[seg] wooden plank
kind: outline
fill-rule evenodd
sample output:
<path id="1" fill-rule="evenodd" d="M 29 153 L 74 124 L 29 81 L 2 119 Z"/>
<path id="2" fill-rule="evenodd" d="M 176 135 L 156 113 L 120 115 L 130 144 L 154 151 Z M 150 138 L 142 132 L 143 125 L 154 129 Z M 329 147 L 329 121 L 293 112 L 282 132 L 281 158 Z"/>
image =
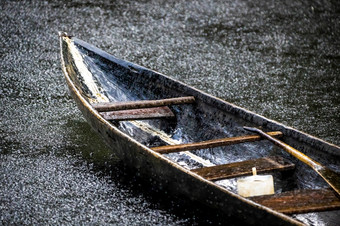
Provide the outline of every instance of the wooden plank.
<path id="1" fill-rule="evenodd" d="M 243 128 L 249 131 L 255 132 L 259 134 L 281 148 L 288 153 L 307 165 L 322 177 L 325 182 L 329 184 L 338 195 L 339 197 L 340 195 L 340 173 L 337 172 L 329 168 L 314 160 L 305 154 L 292 147 L 285 143 L 268 135 L 258 128 L 244 127 Z"/>
<path id="2" fill-rule="evenodd" d="M 249 198 L 255 202 L 268 207 L 282 213 L 287 214 L 293 214 L 313 212 L 322 211 L 327 211 L 331 210 L 340 209 L 340 199 L 336 196 L 335 192 L 330 189 L 319 189 L 317 190 L 299 190 L 270 195 L 253 197 Z"/>
<path id="3" fill-rule="evenodd" d="M 248 175 L 252 175 L 252 167 L 256 167 L 258 173 L 263 173 L 275 170 L 289 170 L 294 169 L 295 165 L 287 160 L 279 156 L 270 156 L 262 158 L 249 160 L 227 164 L 209 167 L 205 167 L 191 170 L 193 172 L 209 180 L 218 180 L 236 177 Z"/>
<path id="4" fill-rule="evenodd" d="M 157 100 L 145 100 L 139 101 L 119 102 L 115 102 L 113 103 L 111 102 L 95 103 L 91 105 L 98 111 L 101 112 L 108 111 L 112 111 L 125 110 L 132 109 L 149 108 L 165 106 L 170 105 L 187 104 L 195 102 L 195 98 L 193 96 L 190 96 L 186 97 L 182 97 L 165 99 Z"/>
<path id="5" fill-rule="evenodd" d="M 150 108 L 135 109 L 129 110 L 114 111 L 106 112 L 100 112 L 101 115 L 107 120 L 114 120 L 118 121 L 131 120 L 154 119 L 161 118 L 166 118 L 173 117 L 175 116 L 171 110 L 166 106 L 162 107 Z"/>
<path id="6" fill-rule="evenodd" d="M 193 150 L 201 149 L 218 147 L 220 146 L 224 146 L 241 143 L 246 142 L 251 142 L 259 140 L 263 138 L 259 135 L 249 135 L 247 136 L 243 136 L 227 138 L 217 139 L 200 142 L 195 143 L 183 144 L 175 145 L 171 145 L 155 147 L 151 148 L 153 150 L 159 153 L 163 154 Z M 279 131 L 275 131 L 273 132 L 268 132 L 269 135 L 277 137 L 282 137 L 283 133 Z"/>

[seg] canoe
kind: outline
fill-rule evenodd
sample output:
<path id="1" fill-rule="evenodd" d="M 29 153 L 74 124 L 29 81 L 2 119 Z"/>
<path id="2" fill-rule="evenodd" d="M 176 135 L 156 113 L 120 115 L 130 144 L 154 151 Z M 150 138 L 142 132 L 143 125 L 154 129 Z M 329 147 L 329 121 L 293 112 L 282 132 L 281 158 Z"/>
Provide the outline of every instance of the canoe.
<path id="1" fill-rule="evenodd" d="M 125 165 L 132 168 L 142 177 L 150 179 L 160 188 L 165 189 L 175 196 L 179 195 L 204 205 L 227 219 L 229 215 L 251 224 L 299 225 L 311 223 L 336 222 L 340 213 L 340 199 L 325 181 L 309 167 L 260 135 L 245 130 L 244 126 L 261 128 L 269 134 L 333 170 L 339 172 L 340 168 L 340 148 L 327 142 L 259 115 L 218 98 L 212 96 L 157 72 L 115 57 L 77 38 L 60 33 L 60 43 L 62 68 L 71 94 L 87 121 Z M 239 195 L 237 189 L 238 179 L 251 174 L 253 166 L 261 174 L 271 174 L 274 179 L 275 194 L 246 197 Z"/>

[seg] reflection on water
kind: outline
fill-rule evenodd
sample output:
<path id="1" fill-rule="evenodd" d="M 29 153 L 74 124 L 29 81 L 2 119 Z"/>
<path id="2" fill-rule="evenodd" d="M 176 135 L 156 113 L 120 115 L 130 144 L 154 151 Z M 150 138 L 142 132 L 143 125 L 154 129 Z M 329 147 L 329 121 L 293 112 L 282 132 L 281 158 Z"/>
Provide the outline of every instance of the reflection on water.
<path id="1" fill-rule="evenodd" d="M 166 2 L 158 1 L 130 1 L 114 2 L 106 0 L 91 2 L 81 0 L 67 1 L 52 0 L 48 1 L 2 1 L 0 13 L 0 40 L 1 72 L 0 81 L 0 184 L 0 219 L 3 224 L 67 224 L 88 223 L 101 224 L 105 223 L 120 224 L 183 224 L 210 223 L 209 217 L 199 217 L 204 214 L 190 212 L 188 206 L 183 209 L 181 203 L 164 201 L 174 204 L 172 208 L 163 204 L 164 195 L 156 198 L 146 191 L 140 192 L 140 186 L 122 182 L 118 179 L 124 177 L 115 157 L 111 156 L 102 141 L 92 132 L 68 95 L 60 67 L 57 31 L 62 30 L 69 32 L 117 56 L 156 70 L 232 102 L 322 138 L 339 145 L 340 124 L 339 39 L 339 3 L 334 1 L 183 1 Z M 336 222 L 328 222 L 329 216 L 321 213 L 322 222 L 335 226 Z"/>

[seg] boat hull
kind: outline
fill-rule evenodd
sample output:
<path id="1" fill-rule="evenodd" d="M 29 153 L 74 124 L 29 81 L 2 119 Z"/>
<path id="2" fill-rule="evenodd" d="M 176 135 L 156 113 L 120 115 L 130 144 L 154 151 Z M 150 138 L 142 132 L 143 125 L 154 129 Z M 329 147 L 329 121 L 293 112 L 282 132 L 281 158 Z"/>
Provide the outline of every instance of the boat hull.
<path id="1" fill-rule="evenodd" d="M 64 36 L 61 39 L 61 52 L 63 69 L 69 89 L 73 98 L 86 119 L 93 129 L 103 138 L 110 149 L 129 167 L 135 170 L 138 175 L 145 178 L 149 178 L 161 188 L 178 195 L 185 196 L 194 201 L 198 201 L 220 214 L 226 217 L 226 224 L 228 215 L 240 219 L 243 223 L 255 224 L 259 222 L 263 225 L 298 225 L 302 223 L 290 217 L 258 204 L 233 193 L 191 172 L 152 150 L 121 131 L 113 124 L 105 120 L 91 105 L 88 100 L 79 89 L 75 83 L 73 78 L 81 77 L 80 69 L 75 67 L 74 57 L 70 53 L 73 51 L 70 46 L 72 42 L 77 42 L 109 60 L 112 58 L 94 47 L 75 39 Z M 312 152 L 316 149 L 324 150 L 317 155 L 337 154 L 338 148 L 332 145 L 308 135 L 282 125 L 258 115 L 205 94 L 204 93 L 180 83 L 178 83 L 175 90 L 181 89 L 183 94 L 195 96 L 199 104 L 213 105 L 221 110 L 254 124 L 265 127 L 272 130 L 280 130 L 287 134 L 286 142 L 293 141 L 296 147 L 308 152 Z M 305 143 L 312 140 L 314 144 L 306 146 Z M 162 75 L 156 73 L 158 83 Z M 134 64 L 135 69 L 141 68 Z M 153 76 L 156 72 L 149 71 Z M 217 112 L 211 112 L 211 114 L 220 114 Z M 217 115 L 217 117 L 223 117 L 226 115 Z M 164 76 L 164 80 L 169 79 Z M 150 78 L 148 82 L 153 81 Z M 298 141 L 294 140 L 299 137 Z"/>

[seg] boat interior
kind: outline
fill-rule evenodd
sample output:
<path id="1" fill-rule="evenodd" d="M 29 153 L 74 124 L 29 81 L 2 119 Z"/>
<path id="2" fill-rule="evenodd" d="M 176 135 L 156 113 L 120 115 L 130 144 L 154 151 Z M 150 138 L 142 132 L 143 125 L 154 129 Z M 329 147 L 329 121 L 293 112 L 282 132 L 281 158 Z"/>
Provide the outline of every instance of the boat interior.
<path id="1" fill-rule="evenodd" d="M 96 111 L 105 119 L 115 125 L 118 129 L 154 151 L 196 174 L 221 186 L 232 192 L 237 193 L 237 178 L 252 175 L 252 167 L 256 167 L 258 174 L 271 174 L 274 178 L 275 194 L 250 197 L 251 200 L 285 214 L 307 214 L 313 212 L 327 211 L 340 209 L 340 200 L 332 189 L 313 171 L 307 166 L 267 140 L 262 139 L 260 135 L 243 130 L 244 126 L 259 127 L 256 124 L 222 108 L 214 99 L 180 83 L 174 81 L 155 72 L 136 65 L 97 53 L 75 42 L 74 47 L 79 53 L 80 60 L 76 66 L 87 71 L 88 78 L 80 77 L 72 78 L 74 83 Z M 309 147 L 304 150 L 308 156 L 334 169 L 339 170 L 339 157 L 335 156 L 333 162 L 329 162 L 327 155 L 315 154 L 313 147 Z M 281 131 L 269 131 L 263 128 L 270 135 L 283 140 L 291 145 L 295 144 L 294 139 L 287 137 Z"/>

